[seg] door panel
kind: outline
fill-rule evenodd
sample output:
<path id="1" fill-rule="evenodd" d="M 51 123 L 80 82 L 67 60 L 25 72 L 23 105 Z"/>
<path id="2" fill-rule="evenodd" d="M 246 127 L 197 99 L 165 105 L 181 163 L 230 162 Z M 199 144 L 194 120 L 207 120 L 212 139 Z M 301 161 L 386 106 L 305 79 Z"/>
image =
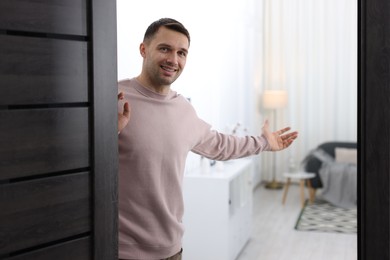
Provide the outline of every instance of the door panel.
<path id="1" fill-rule="evenodd" d="M 11 256 L 3 259 L 6 260 L 24 260 L 28 259 L 41 260 L 81 260 L 92 259 L 91 252 L 91 241 L 90 237 L 84 237 L 86 238 L 76 239 L 68 242 L 64 242 L 60 243 L 54 245 L 41 248 L 25 253 L 15 256 Z"/>
<path id="2" fill-rule="evenodd" d="M 1 0 L 0 3 L 1 16 L 0 23 L 0 28 L 4 29 L 21 31 L 49 33 L 62 34 L 87 35 L 87 23 L 86 0 L 38 0 L 34 1 L 28 0 Z"/>
<path id="3" fill-rule="evenodd" d="M 88 102 L 88 51 L 86 42 L 45 38 L 28 37 L 4 35 L 0 35 L 0 79 L 2 90 L 0 97 L 0 105 L 41 104 L 80 102 Z"/>
<path id="4" fill-rule="evenodd" d="M 0 180 L 10 179 L 48 173 L 89 167 L 89 125 L 88 108 L 81 108 L 28 109 L 4 110 L 0 110 L 0 131 L 2 134 L 0 141 L 0 155 L 1 159 L 0 168 Z"/>
<path id="5" fill-rule="evenodd" d="M 19 182 L 3 185 L 0 195 L 0 203 L 2 207 L 0 214 L 0 222 L 3 227 L 0 236 L 0 255 L 46 243 L 54 240 L 58 240 L 88 232 L 90 231 L 91 227 L 90 219 L 91 215 L 91 211 L 89 183 L 89 173 L 79 173 Z"/>

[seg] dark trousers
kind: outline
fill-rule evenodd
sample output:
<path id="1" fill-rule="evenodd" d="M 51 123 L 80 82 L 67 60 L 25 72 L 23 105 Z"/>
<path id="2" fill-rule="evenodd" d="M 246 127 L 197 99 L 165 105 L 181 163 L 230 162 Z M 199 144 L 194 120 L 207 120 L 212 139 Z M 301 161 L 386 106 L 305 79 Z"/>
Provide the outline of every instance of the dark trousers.
<path id="1" fill-rule="evenodd" d="M 174 255 L 170 257 L 162 259 L 160 260 L 182 260 L 182 255 L 183 249 L 181 249 L 181 251 Z M 117 259 L 120 260 L 126 260 L 124 259 Z"/>
<path id="2" fill-rule="evenodd" d="M 181 249 L 181 251 L 174 255 L 170 257 L 163 259 L 161 260 L 182 260 L 182 255 L 183 249 Z"/>

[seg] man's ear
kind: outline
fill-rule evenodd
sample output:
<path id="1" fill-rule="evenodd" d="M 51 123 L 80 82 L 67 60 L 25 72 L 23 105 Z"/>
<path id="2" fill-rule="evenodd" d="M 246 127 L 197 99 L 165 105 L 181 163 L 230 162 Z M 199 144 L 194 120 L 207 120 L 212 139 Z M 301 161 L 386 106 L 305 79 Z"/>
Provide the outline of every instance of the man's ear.
<path id="1" fill-rule="evenodd" d="M 145 48 L 145 44 L 143 43 L 141 43 L 139 48 L 141 56 L 144 58 L 145 58 L 146 54 Z"/>

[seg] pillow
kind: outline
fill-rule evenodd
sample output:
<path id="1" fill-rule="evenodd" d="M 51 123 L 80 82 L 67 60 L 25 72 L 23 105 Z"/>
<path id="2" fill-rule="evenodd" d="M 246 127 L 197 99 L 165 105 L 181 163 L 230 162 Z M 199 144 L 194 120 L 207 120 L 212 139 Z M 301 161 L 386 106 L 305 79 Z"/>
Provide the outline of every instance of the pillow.
<path id="1" fill-rule="evenodd" d="M 357 165 L 357 149 L 353 148 L 346 148 L 336 147 L 335 150 L 335 158 L 336 162 L 345 163 L 347 163 Z"/>
<path id="2" fill-rule="evenodd" d="M 312 152 L 313 155 L 323 163 L 330 163 L 334 161 L 335 159 L 330 155 L 322 149 L 320 147 Z"/>

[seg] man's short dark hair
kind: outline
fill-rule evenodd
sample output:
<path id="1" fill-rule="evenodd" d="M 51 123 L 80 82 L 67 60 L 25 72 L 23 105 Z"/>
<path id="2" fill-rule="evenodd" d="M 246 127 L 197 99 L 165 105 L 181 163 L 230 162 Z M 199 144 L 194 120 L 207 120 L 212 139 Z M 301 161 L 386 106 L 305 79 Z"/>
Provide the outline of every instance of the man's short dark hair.
<path id="1" fill-rule="evenodd" d="M 162 26 L 180 33 L 184 34 L 187 38 L 189 43 L 190 43 L 190 36 L 188 31 L 184 26 L 183 24 L 171 18 L 162 18 L 152 23 L 147 29 L 144 36 L 144 41 L 148 41 L 152 39 L 159 29 Z"/>

